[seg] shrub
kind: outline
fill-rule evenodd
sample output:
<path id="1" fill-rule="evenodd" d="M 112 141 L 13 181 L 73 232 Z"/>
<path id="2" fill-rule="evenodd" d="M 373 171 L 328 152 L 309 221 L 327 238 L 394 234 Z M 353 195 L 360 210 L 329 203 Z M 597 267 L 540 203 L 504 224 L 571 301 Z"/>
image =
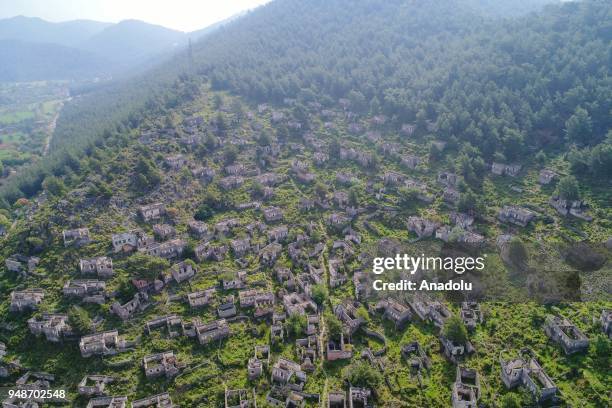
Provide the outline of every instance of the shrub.
<path id="1" fill-rule="evenodd" d="M 86 334 L 91 330 L 92 324 L 91 320 L 87 311 L 81 307 L 74 305 L 76 306 L 72 306 L 68 313 L 69 324 L 77 334 Z"/>
<path id="2" fill-rule="evenodd" d="M 346 368 L 345 375 L 346 380 L 353 386 L 375 389 L 379 386 L 382 381 L 382 375 L 369 364 L 365 362 L 361 361 Z"/>
<path id="3" fill-rule="evenodd" d="M 319 305 L 322 305 L 324 301 L 328 298 L 329 295 L 326 286 L 325 286 L 321 284 L 318 284 L 313 286 L 312 291 L 312 297 L 315 302 Z"/>
<path id="4" fill-rule="evenodd" d="M 467 342 L 468 338 L 467 330 L 462 320 L 457 316 L 453 314 L 446 322 L 443 329 L 444 336 L 448 339 L 456 343 L 460 344 L 464 344 Z"/>

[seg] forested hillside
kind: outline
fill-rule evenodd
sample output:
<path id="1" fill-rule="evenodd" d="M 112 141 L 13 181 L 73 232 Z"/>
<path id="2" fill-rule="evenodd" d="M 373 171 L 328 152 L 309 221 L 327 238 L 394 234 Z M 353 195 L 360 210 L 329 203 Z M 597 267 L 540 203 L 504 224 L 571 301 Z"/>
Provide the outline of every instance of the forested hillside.
<path id="1" fill-rule="evenodd" d="M 441 138 L 454 142 L 467 142 L 478 149 L 477 157 L 488 161 L 494 158 L 511 160 L 532 151 L 567 150 L 572 143 L 576 145 L 572 158 L 576 173 L 603 176 L 611 169 L 609 143 L 590 150 L 605 140 L 610 121 L 612 85 L 608 75 L 610 63 L 610 5 L 604 1 L 589 1 L 550 6 L 538 13 L 502 20 L 490 16 L 491 2 L 484 2 L 488 7 L 480 8 L 472 1 L 421 2 L 417 1 L 315 1 L 303 2 L 287 0 L 273 3 L 242 18 L 239 24 L 230 24 L 194 46 L 192 59 L 184 56 L 183 62 L 193 61 L 194 70 L 210 78 L 215 88 L 229 90 L 257 101 L 281 101 L 288 96 L 306 102 L 314 100 L 327 104 L 336 99 L 348 97 L 359 112 L 385 113 L 396 118 L 398 122 L 417 121 L 422 134 L 427 120 L 435 123 Z M 128 112 L 133 104 L 122 105 L 103 101 L 86 104 L 77 110 L 96 122 L 106 123 L 106 106 Z M 77 119 L 64 127 L 61 119 L 57 139 L 71 139 L 71 145 L 78 145 L 79 133 L 89 138 L 92 133 L 87 121 Z M 159 75 L 166 78 L 190 71 L 178 58 L 147 77 L 146 83 L 154 87 Z M 37 186 L 25 186 L 33 180 L 28 176 L 17 183 L 23 190 L 36 191 Z M 129 99 L 129 91 L 116 86 L 117 100 Z M 71 128 L 70 138 L 61 138 L 65 128 Z M 566 123 L 571 117 L 574 125 L 568 130 Z M 514 11 L 526 9 L 516 2 Z M 500 2 L 508 9 L 509 2 Z"/>
<path id="2" fill-rule="evenodd" d="M 69 406 L 293 407 L 536 407 L 610 407 L 612 326 L 612 188 L 611 84 L 608 78 L 611 58 L 610 2 L 596 1 L 557 4 L 540 9 L 542 1 L 481 0 L 433 1 L 277 0 L 224 27 L 145 74 L 108 83 L 75 87 L 59 120 L 48 155 L 22 173 L 8 178 L 0 191 L 0 388 L 42 387 L 62 390 Z M 28 402 L 18 394 L 2 402 L 13 406 Z M 401 257 L 412 259 L 413 269 L 399 266 Z"/>

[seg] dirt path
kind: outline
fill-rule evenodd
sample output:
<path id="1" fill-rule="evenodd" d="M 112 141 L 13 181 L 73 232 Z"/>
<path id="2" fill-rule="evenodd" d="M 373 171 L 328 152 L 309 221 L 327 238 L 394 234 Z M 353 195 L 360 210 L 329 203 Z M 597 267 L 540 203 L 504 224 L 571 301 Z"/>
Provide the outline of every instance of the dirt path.
<path id="1" fill-rule="evenodd" d="M 47 155 L 50 149 L 50 146 L 57 123 L 60 114 L 65 103 L 66 102 L 71 100 L 72 98 L 70 97 L 60 102 L 59 107 L 56 113 L 51 121 L 47 126 L 47 137 L 43 151 L 43 156 Z"/>

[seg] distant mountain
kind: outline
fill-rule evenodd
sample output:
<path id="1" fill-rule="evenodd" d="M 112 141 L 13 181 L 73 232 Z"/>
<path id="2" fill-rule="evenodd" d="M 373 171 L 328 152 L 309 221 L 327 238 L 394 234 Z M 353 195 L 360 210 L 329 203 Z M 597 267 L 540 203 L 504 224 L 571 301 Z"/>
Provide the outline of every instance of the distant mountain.
<path id="1" fill-rule="evenodd" d="M 0 66 L 0 81 L 6 81 L 10 82 L 57 79 L 67 79 L 90 78 L 105 73 L 109 65 L 108 61 L 98 55 L 82 50 L 55 44 L 48 44 L 28 42 L 15 40 L 0 40 L 0 54 L 3 60 Z"/>
<path id="2" fill-rule="evenodd" d="M 168 57 L 172 51 L 186 47 L 189 38 L 198 40 L 246 14 L 241 13 L 190 34 L 137 20 L 126 20 L 115 24 L 86 20 L 79 20 L 57 23 L 50 22 L 37 18 L 21 16 L 0 20 L 0 41 L 4 41 L 2 46 L 15 59 L 0 66 L 0 81 L 43 79 L 78 79 L 78 75 L 90 76 L 103 74 L 116 75 L 144 69 L 155 65 L 162 59 Z M 18 43 L 24 48 L 19 50 Z M 4 58 L 9 54 L 2 54 Z M 45 74 L 52 75 L 45 78 Z M 71 63 L 70 58 L 75 58 Z"/>
<path id="3" fill-rule="evenodd" d="M 145 58 L 160 52 L 170 49 L 174 46 L 186 44 L 187 38 L 183 32 L 166 28 L 158 25 L 149 24 L 138 20 L 126 20 L 108 27 L 92 36 L 79 44 L 79 48 L 100 54 L 113 61 L 128 64 L 141 61 Z"/>
<path id="4" fill-rule="evenodd" d="M 50 22 L 37 18 L 21 16 L 0 20 L 0 40 L 15 40 L 38 43 L 51 43 L 66 46 L 75 46 L 84 40 L 98 33 L 113 24 L 87 20 L 79 20 L 57 23 Z"/>

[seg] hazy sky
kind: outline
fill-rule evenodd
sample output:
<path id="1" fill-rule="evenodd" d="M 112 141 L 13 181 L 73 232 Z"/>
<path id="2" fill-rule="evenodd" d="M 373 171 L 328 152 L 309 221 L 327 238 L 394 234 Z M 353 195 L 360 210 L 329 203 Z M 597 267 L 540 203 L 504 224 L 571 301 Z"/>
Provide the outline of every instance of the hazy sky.
<path id="1" fill-rule="evenodd" d="M 49 21 L 57 22 L 78 19 L 88 19 L 107 22 L 116 22 L 126 19 L 136 19 L 183 31 L 191 31 L 205 27 L 211 24 L 229 17 L 241 11 L 251 9 L 268 2 L 270 0 L 0 0 L 0 19 L 20 15 L 32 17 L 39 17 Z"/>

